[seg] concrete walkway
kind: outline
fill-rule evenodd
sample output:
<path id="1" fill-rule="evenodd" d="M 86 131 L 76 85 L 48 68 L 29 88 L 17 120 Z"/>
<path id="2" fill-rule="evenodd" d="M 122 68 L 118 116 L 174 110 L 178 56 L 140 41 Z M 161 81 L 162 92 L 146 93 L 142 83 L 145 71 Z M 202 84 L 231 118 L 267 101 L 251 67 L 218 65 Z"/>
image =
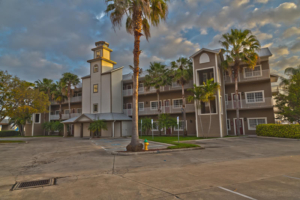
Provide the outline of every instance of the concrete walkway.
<path id="1" fill-rule="evenodd" d="M 26 144 L 16 144 L 0 145 L 0 200 L 37 199 L 49 200 L 56 199 L 94 200 L 105 199 L 159 199 L 163 200 L 174 199 L 203 199 L 216 200 L 253 199 L 288 200 L 300 199 L 300 141 L 292 140 L 278 140 L 270 138 L 235 138 L 231 139 L 198 141 L 196 143 L 206 148 L 205 150 L 135 156 L 114 156 L 107 153 L 102 147 L 106 143 L 101 141 L 96 145 L 90 140 L 71 138 L 37 138 L 30 141 Z M 57 184 L 53 186 L 19 190 L 9 191 L 16 181 L 27 181 L 57 177 Z"/>

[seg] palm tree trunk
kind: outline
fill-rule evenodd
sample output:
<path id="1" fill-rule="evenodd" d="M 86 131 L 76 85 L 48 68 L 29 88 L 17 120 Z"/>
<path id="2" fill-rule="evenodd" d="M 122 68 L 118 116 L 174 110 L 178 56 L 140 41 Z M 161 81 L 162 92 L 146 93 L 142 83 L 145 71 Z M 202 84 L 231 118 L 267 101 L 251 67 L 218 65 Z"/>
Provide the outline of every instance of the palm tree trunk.
<path id="1" fill-rule="evenodd" d="M 209 124 L 208 135 L 208 137 L 210 132 L 211 126 L 211 108 L 210 101 L 208 102 L 209 106 L 210 120 Z"/>
<path id="2" fill-rule="evenodd" d="M 71 111 L 70 100 L 71 96 L 70 98 L 71 89 L 71 85 L 69 83 L 68 88 L 68 101 L 69 115 L 69 120 L 71 117 Z M 71 126 L 69 126 L 69 131 L 71 135 Z"/>
<path id="3" fill-rule="evenodd" d="M 156 90 L 158 103 L 158 115 L 162 114 L 161 113 L 160 99 L 159 90 Z M 162 128 L 158 127 L 159 131 L 159 135 L 161 136 L 161 129 Z"/>
<path id="4" fill-rule="evenodd" d="M 201 113 L 200 116 L 198 110 L 200 107 L 200 113 L 201 111 L 201 101 L 197 100 L 196 104 L 197 108 L 197 112 L 196 112 L 199 117 L 201 129 L 203 134 L 203 139 L 205 136 L 202 124 Z"/>
<path id="5" fill-rule="evenodd" d="M 183 107 L 182 105 L 183 111 L 183 118 L 184 122 L 183 125 L 184 132 L 184 136 L 187 136 L 186 123 L 186 106 L 185 95 L 184 90 L 184 86 L 182 83 L 181 87 L 182 85 L 182 93 Z"/>
<path id="6" fill-rule="evenodd" d="M 132 124 L 132 131 L 131 143 L 126 147 L 128 152 L 129 151 L 141 151 L 143 148 L 143 144 L 139 143 L 138 126 L 138 87 L 139 81 L 138 83 L 139 77 L 139 70 L 140 72 L 139 65 L 139 56 L 141 52 L 140 49 L 140 37 L 142 36 L 141 32 L 142 22 L 142 13 L 140 9 L 141 8 L 134 7 L 133 13 L 134 33 L 134 48 L 133 52 L 134 58 L 134 66 L 133 87 L 133 103 Z"/>
<path id="7" fill-rule="evenodd" d="M 59 121 L 63 120 L 62 119 L 62 111 L 61 106 L 62 108 L 62 103 L 60 101 L 60 106 L 59 117 Z"/>
<path id="8" fill-rule="evenodd" d="M 238 74 L 239 70 L 237 70 L 239 69 L 235 70 L 234 79 L 235 77 L 235 97 L 236 113 L 237 120 L 236 118 L 237 121 L 236 122 L 237 135 L 240 135 L 240 130 L 239 126 L 240 128 L 239 113 L 239 105 L 238 90 Z"/>

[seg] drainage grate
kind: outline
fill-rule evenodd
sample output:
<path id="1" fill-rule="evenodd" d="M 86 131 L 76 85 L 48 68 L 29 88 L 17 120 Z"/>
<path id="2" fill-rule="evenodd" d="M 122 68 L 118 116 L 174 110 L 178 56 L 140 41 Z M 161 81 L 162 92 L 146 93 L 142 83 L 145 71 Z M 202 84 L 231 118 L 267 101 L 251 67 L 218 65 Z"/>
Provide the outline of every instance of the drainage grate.
<path id="1" fill-rule="evenodd" d="M 43 180 L 30 181 L 24 182 L 18 182 L 13 186 L 12 190 L 24 189 L 38 187 L 49 186 L 54 185 L 55 181 L 55 179 L 47 179 Z"/>

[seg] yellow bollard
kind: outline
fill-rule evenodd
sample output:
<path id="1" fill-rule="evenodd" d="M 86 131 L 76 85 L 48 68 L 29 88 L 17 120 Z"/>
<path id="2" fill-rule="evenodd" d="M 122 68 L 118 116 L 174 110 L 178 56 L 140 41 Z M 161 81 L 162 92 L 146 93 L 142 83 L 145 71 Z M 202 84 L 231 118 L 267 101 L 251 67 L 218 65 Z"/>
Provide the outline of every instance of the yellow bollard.
<path id="1" fill-rule="evenodd" d="M 147 151 L 148 151 L 148 147 L 149 143 L 148 143 L 147 139 L 145 139 L 144 144 L 144 150 Z"/>

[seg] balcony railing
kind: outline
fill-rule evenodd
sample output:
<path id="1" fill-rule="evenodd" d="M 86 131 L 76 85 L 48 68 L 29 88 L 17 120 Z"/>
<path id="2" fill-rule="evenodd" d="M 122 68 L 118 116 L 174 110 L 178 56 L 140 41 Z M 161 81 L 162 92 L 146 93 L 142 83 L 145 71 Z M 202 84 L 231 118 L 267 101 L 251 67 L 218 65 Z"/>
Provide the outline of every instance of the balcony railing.
<path id="1" fill-rule="evenodd" d="M 59 120 L 59 115 L 50 115 L 50 120 Z M 70 114 L 62 114 L 62 120 L 65 120 L 70 118 L 69 115 Z M 82 114 L 80 113 L 71 113 L 71 118 L 80 116 Z"/>
<path id="2" fill-rule="evenodd" d="M 71 103 L 76 102 L 81 102 L 82 100 L 82 96 L 79 96 L 75 97 L 71 97 L 70 101 Z M 59 102 L 55 101 L 51 101 L 51 104 L 59 104 Z M 67 99 L 63 102 L 61 103 L 65 104 L 63 103 L 68 103 L 68 99 Z"/>
<path id="3" fill-rule="evenodd" d="M 258 108 L 268 107 L 272 107 L 273 105 L 273 98 L 269 97 L 268 98 L 264 98 L 264 101 L 262 102 L 258 102 L 252 103 L 248 102 L 248 104 L 245 99 L 239 100 L 239 102 L 237 103 L 234 101 L 228 101 L 227 105 L 227 109 L 236 109 L 237 104 L 238 105 L 240 109 Z"/>
<path id="4" fill-rule="evenodd" d="M 182 111 L 182 107 L 164 106 L 162 106 L 161 109 L 161 114 L 165 113 L 166 114 L 181 113 Z M 145 107 L 147 108 L 141 109 L 139 111 L 139 115 L 155 115 L 159 114 L 158 109 L 152 109 L 149 107 Z M 194 104 L 186 104 L 186 113 L 195 112 L 195 108 Z M 124 114 L 126 114 L 128 116 L 132 116 L 132 109 L 124 109 Z"/>
<path id="5" fill-rule="evenodd" d="M 181 85 L 173 84 L 171 85 L 173 86 L 165 86 L 160 88 L 160 92 L 168 91 L 181 90 Z M 139 90 L 139 94 L 147 94 L 156 93 L 156 90 L 152 88 L 151 87 L 148 91 L 145 87 L 140 87 Z M 127 90 L 123 90 L 123 96 L 132 96 L 133 92 L 133 90 L 131 89 L 125 89 Z M 193 88 L 193 81 L 188 82 L 190 83 L 184 85 L 185 90 L 186 89 L 191 88 Z"/>
<path id="6" fill-rule="evenodd" d="M 270 78 L 270 70 L 263 70 L 261 71 L 245 72 L 243 70 L 243 73 L 239 73 L 238 80 L 238 82 L 243 82 L 254 81 L 263 79 L 267 79 Z M 229 75 L 226 75 L 225 78 L 225 83 L 234 83 L 234 76 L 233 74 L 231 78 Z"/>

